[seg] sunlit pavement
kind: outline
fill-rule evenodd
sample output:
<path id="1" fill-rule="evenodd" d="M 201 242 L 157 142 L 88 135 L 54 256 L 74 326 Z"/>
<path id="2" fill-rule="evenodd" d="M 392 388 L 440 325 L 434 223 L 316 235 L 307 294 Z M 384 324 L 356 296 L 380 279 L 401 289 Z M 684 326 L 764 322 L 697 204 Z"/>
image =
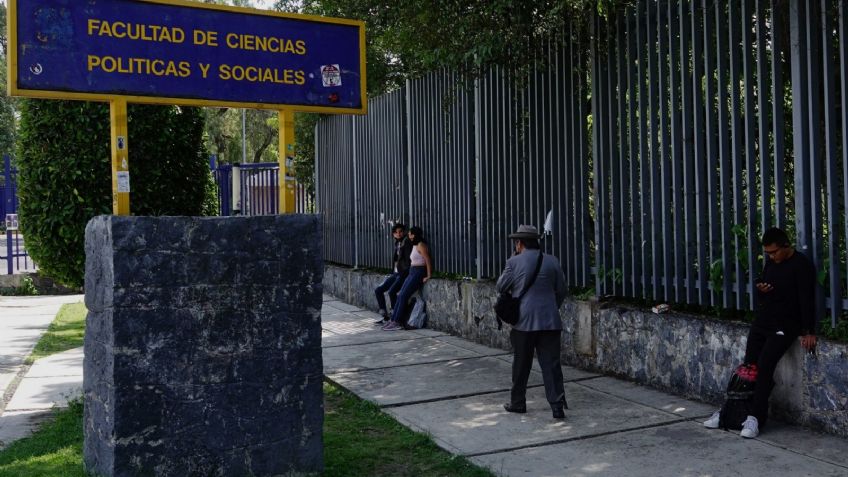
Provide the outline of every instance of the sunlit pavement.
<path id="1" fill-rule="evenodd" d="M 329 380 L 378 405 L 409 428 L 431 435 L 437 444 L 452 453 L 462 455 L 500 475 L 530 477 L 617 475 L 626 476 L 816 475 L 848 476 L 848 440 L 774 422 L 757 440 L 742 439 L 737 432 L 705 429 L 701 424 L 716 408 L 621 380 L 563 366 L 568 409 L 564 420 L 554 420 L 546 401 L 540 372 L 534 368 L 529 384 L 526 415 L 508 414 L 501 405 L 509 400 L 511 354 L 432 330 L 384 331 L 373 325 L 379 315 L 325 295 L 322 314 L 324 371 Z"/>
<path id="2" fill-rule="evenodd" d="M 80 348 L 39 360 L 30 367 L 23 363 L 56 315 L 63 304 L 83 302 L 83 295 L 0 297 L 0 449 L 20 438 L 28 436 L 39 423 L 50 414 L 52 408 L 64 406 L 69 398 L 79 395 L 82 383 L 82 349 Z"/>

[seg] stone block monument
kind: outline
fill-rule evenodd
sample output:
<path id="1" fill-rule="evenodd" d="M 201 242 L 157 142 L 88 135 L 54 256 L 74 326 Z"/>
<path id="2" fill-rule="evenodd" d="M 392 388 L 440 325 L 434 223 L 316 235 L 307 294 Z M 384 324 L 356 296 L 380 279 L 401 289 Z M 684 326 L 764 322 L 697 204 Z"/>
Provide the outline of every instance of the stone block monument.
<path id="1" fill-rule="evenodd" d="M 317 216 L 291 215 L 255 217 L 136 217 L 102 216 L 91 219 L 86 229 L 86 260 L 85 301 L 88 308 L 84 369 L 84 458 L 87 471 L 104 476 L 305 475 L 323 470 L 323 406 L 320 314 L 322 299 L 321 225 Z"/>

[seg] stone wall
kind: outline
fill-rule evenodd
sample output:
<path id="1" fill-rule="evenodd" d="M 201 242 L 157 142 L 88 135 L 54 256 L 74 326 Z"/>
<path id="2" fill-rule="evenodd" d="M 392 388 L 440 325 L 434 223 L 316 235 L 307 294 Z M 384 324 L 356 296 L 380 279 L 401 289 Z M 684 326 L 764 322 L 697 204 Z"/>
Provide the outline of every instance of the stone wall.
<path id="1" fill-rule="evenodd" d="M 84 382 L 84 457 L 87 470 L 103 476 L 144 475 L 171 476 L 200 475 L 299 475 L 323 470 L 322 426 L 323 422 L 322 360 L 320 344 L 320 317 L 323 269 L 320 221 L 314 216 L 282 216 L 219 218 L 101 216 L 91 220 L 86 228 L 86 305 L 89 311 L 85 341 Z"/>
<path id="2" fill-rule="evenodd" d="M 569 300 L 560 309 L 564 324 L 562 354 L 564 363 L 599 372 L 624 378 L 687 397 L 717 404 L 722 402 L 726 385 L 732 369 L 743 360 L 748 326 L 742 323 L 676 313 L 657 315 L 645 310 L 605 303 Z M 794 345 L 781 361 L 775 377 L 777 384 L 772 397 L 773 413 L 785 420 L 843 436 L 848 436 L 848 345 L 820 339 L 817 358 L 807 355 L 798 344 Z M 496 295 L 493 282 L 463 282 L 435 279 L 428 282 L 421 293 L 427 302 L 429 327 L 463 337 L 482 344 L 509 350 L 508 325 L 498 332 L 492 308 Z M 383 277 L 376 274 L 329 265 L 325 274 L 325 291 L 356 305 L 376 310 L 373 290 Z"/>

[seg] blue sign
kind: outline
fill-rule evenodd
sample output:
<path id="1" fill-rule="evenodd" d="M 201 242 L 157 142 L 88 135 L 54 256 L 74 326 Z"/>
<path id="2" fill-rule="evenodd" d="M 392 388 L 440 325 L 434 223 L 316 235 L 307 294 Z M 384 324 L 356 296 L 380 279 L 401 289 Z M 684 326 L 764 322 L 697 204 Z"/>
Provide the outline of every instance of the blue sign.
<path id="1" fill-rule="evenodd" d="M 177 1 L 131 0 L 11 0 L 9 4 L 10 38 L 12 94 L 29 96 L 77 99 L 108 99 L 120 96 L 134 102 L 235 106 L 329 112 L 365 112 L 364 23 L 357 21 L 274 13 L 256 10 Z"/>

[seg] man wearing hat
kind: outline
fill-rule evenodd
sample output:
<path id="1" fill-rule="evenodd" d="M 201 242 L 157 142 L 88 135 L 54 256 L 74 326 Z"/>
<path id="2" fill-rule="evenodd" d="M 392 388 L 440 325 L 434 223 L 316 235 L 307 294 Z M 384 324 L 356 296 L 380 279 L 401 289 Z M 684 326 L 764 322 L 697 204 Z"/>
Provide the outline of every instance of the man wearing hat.
<path id="1" fill-rule="evenodd" d="M 563 378 L 560 361 L 562 323 L 558 311 L 566 295 L 565 277 L 558 260 L 550 255 L 543 254 L 538 274 L 533 281 L 541 252 L 539 242 L 540 234 L 534 225 L 520 225 L 515 233 L 508 235 L 514 241 L 515 253 L 507 262 L 504 270 L 497 282 L 497 292 L 510 292 L 514 298 L 520 296 L 526 283 L 533 282 L 521 301 L 519 319 L 510 332 L 510 338 L 514 353 L 512 372 L 511 400 L 503 406 L 509 412 L 526 413 L 526 389 L 535 351 L 542 372 L 546 395 L 554 417 L 560 419 L 565 417 L 564 410 L 567 406 L 564 394 Z"/>

